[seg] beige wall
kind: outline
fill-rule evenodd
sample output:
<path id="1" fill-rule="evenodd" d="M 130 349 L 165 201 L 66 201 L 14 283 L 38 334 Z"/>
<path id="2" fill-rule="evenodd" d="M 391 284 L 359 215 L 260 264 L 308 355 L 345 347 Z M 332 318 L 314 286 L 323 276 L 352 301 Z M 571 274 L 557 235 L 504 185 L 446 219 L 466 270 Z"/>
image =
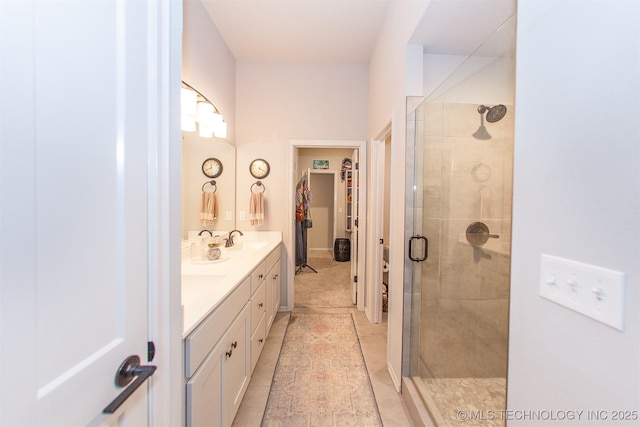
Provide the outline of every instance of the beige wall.
<path id="1" fill-rule="evenodd" d="M 331 249 L 333 244 L 334 220 L 338 214 L 335 208 L 335 200 L 334 181 L 336 177 L 334 173 L 315 173 L 311 172 L 311 181 L 313 186 L 312 195 L 313 204 L 307 212 L 313 224 L 312 228 L 307 229 L 308 245 L 308 250 L 326 250 Z"/>
<path id="2" fill-rule="evenodd" d="M 254 180 L 248 172 L 248 164 L 256 157 L 267 159 L 271 165 L 271 175 L 262 181 L 266 184 L 266 210 L 264 230 L 282 230 L 286 254 L 292 254 L 295 249 L 286 242 L 293 241 L 290 227 L 294 212 L 288 208 L 293 197 L 295 182 L 289 184 L 296 158 L 290 159 L 291 140 L 367 140 L 368 69 L 366 65 L 333 65 L 274 63 L 240 61 L 237 65 L 236 83 L 237 107 L 237 212 L 248 211 L 249 189 Z M 247 221 L 237 220 L 237 227 L 244 230 L 253 229 Z M 283 295 L 287 295 L 286 288 L 293 277 L 283 280 Z M 299 178 L 299 171 L 294 175 Z M 289 301 L 282 301 L 285 306 Z"/>
<path id="3" fill-rule="evenodd" d="M 638 410 L 640 399 L 640 234 L 640 130 L 638 126 L 640 86 L 640 3 L 622 0 L 596 1 L 592 0 L 541 2 L 537 0 L 518 0 L 518 6 L 514 186 L 508 394 L 508 409 L 555 410 L 607 410 L 607 420 L 586 421 L 586 412 L 581 420 L 559 424 L 610 426 L 621 423 L 612 419 L 614 410 Z M 557 256 L 624 272 L 627 279 L 622 332 L 538 296 L 541 253 Z M 518 418 L 508 422 L 510 426 L 537 425 L 541 423 Z"/>
<path id="4" fill-rule="evenodd" d="M 404 219 L 405 197 L 405 189 L 406 109 L 406 95 L 422 96 L 422 93 L 407 93 L 407 45 L 414 30 L 428 5 L 429 1 L 405 1 L 401 2 L 391 2 L 386 20 L 373 53 L 369 66 L 370 73 L 369 96 L 369 138 L 379 137 L 384 128 L 391 122 L 392 145 L 391 154 L 391 188 L 395 190 L 387 202 L 396 208 L 392 210 L 390 217 L 390 269 L 388 335 L 388 367 L 396 387 L 400 389 L 402 371 L 403 349 L 404 298 L 403 287 L 404 273 L 405 223 Z M 422 64 L 422 54 L 417 58 L 410 58 L 417 64 Z"/>

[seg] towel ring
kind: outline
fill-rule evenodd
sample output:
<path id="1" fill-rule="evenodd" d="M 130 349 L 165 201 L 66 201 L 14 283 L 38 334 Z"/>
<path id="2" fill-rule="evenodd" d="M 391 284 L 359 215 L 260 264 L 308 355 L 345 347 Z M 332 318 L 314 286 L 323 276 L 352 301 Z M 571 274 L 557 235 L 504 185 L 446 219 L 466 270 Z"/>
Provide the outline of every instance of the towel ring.
<path id="1" fill-rule="evenodd" d="M 257 185 L 258 187 L 262 187 L 263 188 L 262 192 L 263 194 L 266 190 L 266 186 L 263 185 L 261 181 L 257 181 L 256 183 L 252 184 L 250 191 L 253 193 L 253 187 Z"/>
<path id="2" fill-rule="evenodd" d="M 215 193 L 217 191 L 217 187 L 216 182 L 215 180 L 211 180 L 204 183 L 202 187 L 202 191 L 206 190 L 205 189 L 205 186 L 208 184 L 212 185 L 214 187 L 213 192 Z"/>

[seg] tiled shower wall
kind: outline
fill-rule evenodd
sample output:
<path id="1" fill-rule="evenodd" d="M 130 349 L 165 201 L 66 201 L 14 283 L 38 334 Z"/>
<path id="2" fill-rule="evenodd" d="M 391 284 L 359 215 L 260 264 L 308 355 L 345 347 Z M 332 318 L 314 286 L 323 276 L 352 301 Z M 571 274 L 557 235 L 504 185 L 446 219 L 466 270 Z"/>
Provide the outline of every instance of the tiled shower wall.
<path id="1" fill-rule="evenodd" d="M 443 103 L 425 103 L 423 124 L 416 127 L 424 129 L 423 224 L 423 233 L 429 237 L 429 257 L 422 269 L 421 286 L 420 335 L 420 376 L 430 378 L 505 377 L 506 373 L 512 190 L 513 128 L 513 106 L 509 106 L 506 116 L 497 123 L 483 123 L 492 139 L 478 140 L 472 136 L 481 125 L 481 115 L 476 111 L 479 104 Z M 491 239 L 481 248 L 474 248 L 467 242 L 465 232 L 468 225 L 477 221 L 485 222 L 491 233 L 500 235 L 499 239 Z"/>

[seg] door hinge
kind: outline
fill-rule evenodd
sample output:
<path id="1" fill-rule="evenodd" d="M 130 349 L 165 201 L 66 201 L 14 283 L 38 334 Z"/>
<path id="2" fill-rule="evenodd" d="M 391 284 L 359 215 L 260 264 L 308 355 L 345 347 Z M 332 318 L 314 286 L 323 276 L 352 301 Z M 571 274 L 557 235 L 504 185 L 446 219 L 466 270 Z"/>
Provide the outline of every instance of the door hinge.
<path id="1" fill-rule="evenodd" d="M 358 281 L 358 276 L 356 276 L 358 275 L 354 276 L 353 281 L 355 283 L 359 282 Z"/>
<path id="2" fill-rule="evenodd" d="M 379 243 L 382 244 L 384 244 L 384 239 L 379 239 Z"/>
<path id="3" fill-rule="evenodd" d="M 148 344 L 147 349 L 147 358 L 148 362 L 154 361 L 153 360 L 155 356 L 155 345 L 153 341 L 150 341 L 146 344 Z"/>
<path id="4" fill-rule="evenodd" d="M 358 227 L 358 219 L 355 219 L 354 222 L 355 227 Z"/>
<path id="5" fill-rule="evenodd" d="M 355 169 L 358 170 L 359 170 L 359 162 L 355 163 Z"/>

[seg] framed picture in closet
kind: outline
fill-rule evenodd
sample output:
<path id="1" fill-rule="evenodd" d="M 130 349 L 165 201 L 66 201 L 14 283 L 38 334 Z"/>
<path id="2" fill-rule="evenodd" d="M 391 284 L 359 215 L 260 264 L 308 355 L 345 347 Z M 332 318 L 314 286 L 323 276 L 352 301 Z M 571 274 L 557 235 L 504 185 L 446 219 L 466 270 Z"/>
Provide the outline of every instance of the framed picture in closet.
<path id="1" fill-rule="evenodd" d="M 313 160 L 312 164 L 314 170 L 328 170 L 329 168 L 329 160 Z"/>

